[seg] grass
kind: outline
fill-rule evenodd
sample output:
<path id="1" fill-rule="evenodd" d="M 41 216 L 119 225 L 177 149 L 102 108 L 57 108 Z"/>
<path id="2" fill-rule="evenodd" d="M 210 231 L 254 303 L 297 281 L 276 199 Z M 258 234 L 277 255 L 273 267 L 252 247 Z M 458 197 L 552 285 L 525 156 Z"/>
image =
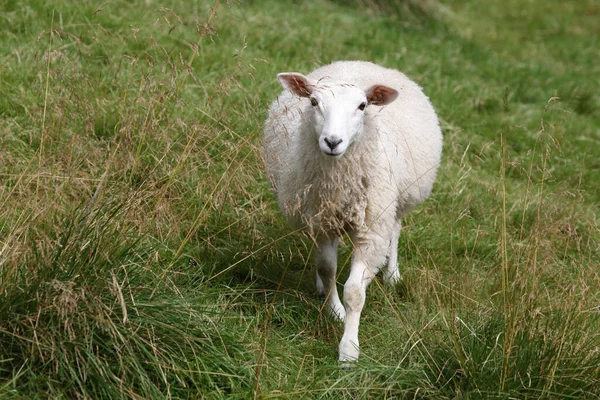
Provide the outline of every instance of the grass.
<path id="1" fill-rule="evenodd" d="M 600 121 L 597 5 L 592 1 L 426 1 L 313 1 L 183 2 L 179 0 L 89 3 L 7 1 L 2 4 L 0 40 L 0 398 L 451 398 L 591 399 L 600 397 L 600 299 L 598 202 Z M 285 226 L 263 174 L 261 131 L 268 105 L 281 90 L 274 78 L 277 71 L 306 71 L 336 59 L 364 59 L 400 69 L 425 88 L 441 118 L 445 139 L 443 163 L 432 198 L 406 218 L 399 245 L 404 282 L 391 290 L 376 281 L 371 285 L 361 324 L 361 361 L 350 371 L 341 371 L 335 358 L 343 327 L 326 316 L 315 294 L 310 241 Z M 340 283 L 347 277 L 351 250 L 347 244 L 341 248 Z"/>

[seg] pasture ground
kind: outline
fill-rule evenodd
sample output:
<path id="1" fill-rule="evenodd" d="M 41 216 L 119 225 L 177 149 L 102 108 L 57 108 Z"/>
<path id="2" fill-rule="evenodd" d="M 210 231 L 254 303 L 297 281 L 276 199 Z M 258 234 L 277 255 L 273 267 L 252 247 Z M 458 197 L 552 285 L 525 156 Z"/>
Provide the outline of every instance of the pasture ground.
<path id="1" fill-rule="evenodd" d="M 600 399 L 600 114 L 599 5 L 593 0 L 572 1 L 412 0 L 211 1 L 149 0 L 92 2 L 4 0 L 0 20 L 0 398 L 221 398 Z M 265 179 L 261 155 L 261 127 L 269 104 L 281 90 L 274 77 L 278 71 L 307 71 L 337 59 L 364 59 L 399 69 L 421 85 L 438 111 L 445 137 L 443 162 L 432 197 L 405 219 L 400 244 L 402 283 L 389 290 L 376 280 L 369 289 L 360 331 L 362 359 L 351 371 L 341 371 L 336 360 L 342 325 L 326 316 L 315 293 L 310 240 L 286 227 Z M 341 248 L 340 283 L 346 279 L 351 250 L 347 244 Z"/>

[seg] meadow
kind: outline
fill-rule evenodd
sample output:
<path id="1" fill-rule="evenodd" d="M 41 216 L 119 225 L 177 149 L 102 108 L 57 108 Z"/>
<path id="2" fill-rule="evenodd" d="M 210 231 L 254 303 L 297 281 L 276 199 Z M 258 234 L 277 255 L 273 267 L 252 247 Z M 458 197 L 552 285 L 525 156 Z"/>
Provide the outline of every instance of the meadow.
<path id="1" fill-rule="evenodd" d="M 0 399 L 68 398 L 327 399 L 600 399 L 600 153 L 600 6 L 593 0 L 476 1 L 472 0 L 278 0 L 218 1 L 145 0 L 93 2 L 4 0 L 0 6 Z M 336 349 L 344 327 L 326 314 L 315 290 L 311 239 L 286 227 L 265 177 L 262 156 L 262 126 L 269 104 L 282 91 L 274 76 L 281 71 L 309 72 L 316 67 L 340 59 L 363 59 L 401 70 L 421 85 L 439 114 L 445 142 L 442 164 L 431 198 L 405 219 L 399 245 L 402 283 L 387 289 L 378 278 L 370 285 L 361 323 L 361 360 L 347 372 L 339 368 Z M 346 280 L 351 250 L 348 240 L 341 247 L 338 285 Z"/>

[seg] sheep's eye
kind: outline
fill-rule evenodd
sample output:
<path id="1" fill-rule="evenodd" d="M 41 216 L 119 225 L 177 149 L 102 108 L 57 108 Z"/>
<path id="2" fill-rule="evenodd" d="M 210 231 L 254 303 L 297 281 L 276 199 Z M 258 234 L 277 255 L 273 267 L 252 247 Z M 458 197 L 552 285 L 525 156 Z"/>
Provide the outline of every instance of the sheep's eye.
<path id="1" fill-rule="evenodd" d="M 316 106 L 318 105 L 318 101 L 314 98 L 311 97 L 310 99 L 311 103 L 312 106 Z"/>
<path id="2" fill-rule="evenodd" d="M 366 103 L 364 102 L 360 104 L 358 108 L 359 110 L 364 111 L 365 107 L 366 107 Z"/>

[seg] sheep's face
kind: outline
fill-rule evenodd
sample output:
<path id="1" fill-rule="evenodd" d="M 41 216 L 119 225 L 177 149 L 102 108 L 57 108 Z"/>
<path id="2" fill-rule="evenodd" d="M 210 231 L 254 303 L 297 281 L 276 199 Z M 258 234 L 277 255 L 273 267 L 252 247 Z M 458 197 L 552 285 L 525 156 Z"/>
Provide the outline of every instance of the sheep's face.
<path id="1" fill-rule="evenodd" d="M 350 145 L 362 134 L 364 122 L 364 115 L 367 104 L 367 98 L 364 92 L 356 86 L 345 84 L 336 84 L 325 86 L 320 86 L 313 90 L 310 96 L 312 112 L 312 121 L 315 134 L 316 133 L 319 146 L 322 152 L 327 155 L 337 157 L 342 156 Z"/>
<path id="2" fill-rule="evenodd" d="M 278 79 L 283 87 L 302 97 L 310 99 L 311 109 L 310 116 L 320 149 L 326 156 L 341 157 L 352 143 L 362 134 L 364 123 L 366 106 L 371 105 L 385 105 L 396 99 L 398 92 L 386 86 L 376 85 L 370 88 L 365 92 L 356 86 L 348 83 L 339 82 L 331 83 L 323 83 L 315 82 L 301 74 L 295 73 L 283 73 L 278 75 Z"/>

